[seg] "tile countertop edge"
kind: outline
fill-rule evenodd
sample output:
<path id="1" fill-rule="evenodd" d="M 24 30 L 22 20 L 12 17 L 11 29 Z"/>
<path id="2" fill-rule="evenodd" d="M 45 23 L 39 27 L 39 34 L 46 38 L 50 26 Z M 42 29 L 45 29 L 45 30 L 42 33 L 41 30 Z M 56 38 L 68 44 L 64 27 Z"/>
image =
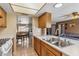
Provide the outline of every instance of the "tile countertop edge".
<path id="1" fill-rule="evenodd" d="M 64 54 L 68 56 L 78 56 L 74 54 L 70 52 L 70 53 L 68 52 L 70 48 L 70 51 L 71 51 L 70 47 L 71 48 L 75 50 L 76 49 L 72 47 L 79 46 L 79 44 L 75 44 L 72 46 L 65 47 L 61 48 L 51 44 L 52 43 L 49 43 L 46 41 L 42 39 L 42 36 L 32 35 L 34 36 L 46 43 L 52 47 L 56 48 L 58 50 Z M 56 37 L 58 36 L 52 36 L 53 37 L 57 38 Z M 77 52 L 77 53 L 79 57 L 79 52 Z M 64 37 L 63 39 L 65 39 Z M 61 36 L 61 38 L 62 38 L 62 37 Z M 78 47 L 78 49 L 79 49 L 79 48 Z M 67 52 L 67 50 L 68 50 L 68 51 Z M 50 36 L 50 37 L 51 37 L 51 36 Z"/>

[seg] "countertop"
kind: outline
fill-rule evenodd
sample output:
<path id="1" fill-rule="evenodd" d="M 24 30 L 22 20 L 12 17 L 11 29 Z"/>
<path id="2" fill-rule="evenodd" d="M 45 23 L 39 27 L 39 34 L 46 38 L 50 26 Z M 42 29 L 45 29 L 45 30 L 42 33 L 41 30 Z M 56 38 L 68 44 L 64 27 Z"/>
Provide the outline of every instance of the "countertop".
<path id="1" fill-rule="evenodd" d="M 57 49 L 63 53 L 64 53 L 65 57 L 66 55 L 71 56 L 79 56 L 79 41 L 78 40 L 74 40 L 67 38 L 60 37 L 61 40 L 65 40 L 63 39 L 69 40 L 73 43 L 75 44 L 70 46 L 64 47 L 59 47 L 48 42 L 42 39 L 56 38 L 58 38 L 58 36 L 49 36 L 51 35 L 47 36 L 45 36 L 33 35 L 44 42 Z"/>

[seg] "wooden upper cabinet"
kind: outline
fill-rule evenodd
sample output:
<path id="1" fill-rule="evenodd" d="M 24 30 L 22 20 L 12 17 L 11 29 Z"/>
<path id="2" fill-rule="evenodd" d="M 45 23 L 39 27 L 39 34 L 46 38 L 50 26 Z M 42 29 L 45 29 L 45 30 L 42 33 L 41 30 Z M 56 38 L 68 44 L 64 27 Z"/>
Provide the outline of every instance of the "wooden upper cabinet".
<path id="1" fill-rule="evenodd" d="M 41 28 L 45 28 L 49 26 L 47 25 L 51 26 L 51 13 L 45 12 L 45 13 L 41 15 L 38 19 L 38 27 Z"/>
<path id="2" fill-rule="evenodd" d="M 0 28 L 5 28 L 6 26 L 6 13 L 0 6 Z"/>

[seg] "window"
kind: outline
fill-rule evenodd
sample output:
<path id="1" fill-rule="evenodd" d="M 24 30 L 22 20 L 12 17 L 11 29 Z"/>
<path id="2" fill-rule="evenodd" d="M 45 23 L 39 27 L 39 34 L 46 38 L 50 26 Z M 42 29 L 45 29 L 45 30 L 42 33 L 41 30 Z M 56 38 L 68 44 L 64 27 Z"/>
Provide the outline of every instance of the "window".
<path id="1" fill-rule="evenodd" d="M 24 15 L 20 15 L 19 17 L 18 15 L 17 24 L 17 31 L 20 32 L 28 32 L 29 30 L 30 18 L 29 16 Z"/>

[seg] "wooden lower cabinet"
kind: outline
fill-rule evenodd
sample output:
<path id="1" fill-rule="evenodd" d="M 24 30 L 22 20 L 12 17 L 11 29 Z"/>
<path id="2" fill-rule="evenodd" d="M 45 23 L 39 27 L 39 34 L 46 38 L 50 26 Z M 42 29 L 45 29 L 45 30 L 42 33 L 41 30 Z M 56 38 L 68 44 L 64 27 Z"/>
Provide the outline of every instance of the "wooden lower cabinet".
<path id="1" fill-rule="evenodd" d="M 40 40 L 41 44 L 41 56 L 55 56 L 49 49 L 48 45 L 41 41 Z"/>
<path id="2" fill-rule="evenodd" d="M 40 40 L 38 38 L 34 37 L 34 48 L 38 55 L 40 55 Z"/>
<path id="3" fill-rule="evenodd" d="M 34 38 L 34 48 L 38 55 L 41 56 L 62 56 L 62 53 L 58 50 L 56 48 L 52 47 L 46 43 L 35 37 Z"/>
<path id="4" fill-rule="evenodd" d="M 56 56 L 49 50 L 47 50 L 47 56 Z"/>
<path id="5" fill-rule="evenodd" d="M 41 47 L 41 56 L 47 56 L 47 51 L 46 46 L 45 48 L 42 44 Z"/>
<path id="6" fill-rule="evenodd" d="M 37 52 L 39 56 L 40 54 L 40 40 L 38 38 L 37 43 Z"/>
<path id="7" fill-rule="evenodd" d="M 34 38 L 34 46 L 35 52 L 37 47 L 36 44 L 37 46 L 36 41 L 37 41 L 35 37 Z"/>
<path id="8" fill-rule="evenodd" d="M 52 52 L 45 47 L 46 46 L 41 45 L 41 56 L 55 56 Z"/>

